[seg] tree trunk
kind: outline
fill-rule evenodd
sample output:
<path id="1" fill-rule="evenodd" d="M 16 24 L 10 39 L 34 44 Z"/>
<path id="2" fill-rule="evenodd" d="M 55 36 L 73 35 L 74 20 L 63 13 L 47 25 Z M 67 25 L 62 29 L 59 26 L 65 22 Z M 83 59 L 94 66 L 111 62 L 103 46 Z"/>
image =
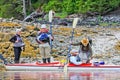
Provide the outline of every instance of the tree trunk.
<path id="1" fill-rule="evenodd" d="M 23 9 L 24 19 L 26 16 L 26 11 L 25 0 L 23 0 Z"/>

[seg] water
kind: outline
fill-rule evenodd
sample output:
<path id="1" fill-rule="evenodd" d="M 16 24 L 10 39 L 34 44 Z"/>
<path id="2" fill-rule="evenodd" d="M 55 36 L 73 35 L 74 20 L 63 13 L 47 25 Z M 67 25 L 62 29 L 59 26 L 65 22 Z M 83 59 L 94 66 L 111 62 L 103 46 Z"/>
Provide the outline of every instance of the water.
<path id="1" fill-rule="evenodd" d="M 118 71 L 88 71 L 87 73 L 87 71 L 71 72 L 66 73 L 62 72 L 56 72 L 40 71 L 9 71 L 5 72 L 0 72 L 0 80 L 120 80 L 120 76 L 118 75 L 120 75 L 120 71 L 116 72 Z"/>

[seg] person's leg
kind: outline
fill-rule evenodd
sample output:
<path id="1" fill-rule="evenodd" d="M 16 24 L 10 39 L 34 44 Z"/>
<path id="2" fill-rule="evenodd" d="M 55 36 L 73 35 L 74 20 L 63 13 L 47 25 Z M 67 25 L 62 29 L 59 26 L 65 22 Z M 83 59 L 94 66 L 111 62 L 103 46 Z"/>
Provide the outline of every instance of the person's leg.
<path id="1" fill-rule="evenodd" d="M 17 47 L 14 47 L 14 57 L 15 55 L 14 61 L 15 63 L 19 63 L 20 53 L 21 55 L 21 49 Z"/>
<path id="2" fill-rule="evenodd" d="M 50 51 L 50 45 L 48 44 L 46 44 L 45 51 L 45 55 L 47 59 L 48 63 L 50 63 L 50 53 L 51 49 Z"/>
<path id="3" fill-rule="evenodd" d="M 40 47 L 39 48 L 41 57 L 44 57 L 44 54 L 42 53 L 44 53 L 42 44 L 38 46 Z"/>
<path id="4" fill-rule="evenodd" d="M 45 62 L 46 64 L 46 58 L 42 58 L 44 64 Z"/>
<path id="5" fill-rule="evenodd" d="M 83 63 L 86 63 L 87 59 L 88 59 L 86 53 L 84 52 L 80 52 L 79 56 Z"/>
<path id="6" fill-rule="evenodd" d="M 47 58 L 48 63 L 52 62 L 50 60 L 50 58 L 51 57 Z"/>
<path id="7" fill-rule="evenodd" d="M 43 55 L 44 55 L 43 59 L 43 63 L 46 63 L 46 56 L 45 51 L 45 47 L 43 47 Z"/>
<path id="8" fill-rule="evenodd" d="M 17 63 L 18 61 L 17 60 L 17 56 L 18 50 L 15 46 L 14 48 L 14 62 Z"/>
<path id="9" fill-rule="evenodd" d="M 18 49 L 18 62 L 19 64 L 21 54 L 21 50 L 22 50 L 20 46 Z"/>
<path id="10" fill-rule="evenodd" d="M 86 51 L 87 59 L 86 63 L 90 63 L 90 52 L 88 51 L 87 53 Z"/>
<path id="11" fill-rule="evenodd" d="M 81 53 L 80 51 L 79 56 L 82 62 L 84 59 L 84 57 L 82 51 Z"/>
<path id="12" fill-rule="evenodd" d="M 39 49 L 40 47 L 40 52 L 42 59 L 43 63 L 46 63 L 45 51 L 44 44 L 40 44 Z"/>

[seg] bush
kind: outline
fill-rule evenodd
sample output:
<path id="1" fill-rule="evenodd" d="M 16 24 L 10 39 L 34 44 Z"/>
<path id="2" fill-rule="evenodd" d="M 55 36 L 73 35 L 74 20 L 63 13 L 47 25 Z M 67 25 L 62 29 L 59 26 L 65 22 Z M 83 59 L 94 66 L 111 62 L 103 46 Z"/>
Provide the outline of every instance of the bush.
<path id="1" fill-rule="evenodd" d="M 67 14 L 80 13 L 86 14 L 88 12 L 96 12 L 100 14 L 103 14 L 115 9 L 116 8 L 120 6 L 120 0 L 63 0 L 59 1 L 61 0 L 57 0 L 53 1 L 55 0 L 51 0 L 47 3 L 49 4 L 45 4 L 43 9 L 47 12 L 52 9 L 53 10 L 59 12 L 63 11 L 61 12 L 67 12 Z"/>
<path id="2" fill-rule="evenodd" d="M 31 0 L 32 7 L 30 4 L 30 0 L 25 0 L 26 2 L 26 8 L 27 14 L 30 14 L 32 10 L 30 9 L 35 9 L 39 8 L 48 13 L 50 11 L 48 10 L 53 10 L 58 13 L 66 13 L 61 15 L 64 16 L 66 16 L 66 14 L 69 15 L 69 14 L 80 13 L 85 14 L 90 12 L 91 13 L 98 13 L 99 15 L 102 14 L 106 14 L 106 13 L 111 11 L 119 7 L 120 7 L 120 0 Z M 23 7 L 22 0 L 0 0 L 0 17 L 11 18 L 9 17 L 14 17 L 18 19 L 20 18 L 18 17 L 23 17 L 23 13 L 22 9 Z"/>

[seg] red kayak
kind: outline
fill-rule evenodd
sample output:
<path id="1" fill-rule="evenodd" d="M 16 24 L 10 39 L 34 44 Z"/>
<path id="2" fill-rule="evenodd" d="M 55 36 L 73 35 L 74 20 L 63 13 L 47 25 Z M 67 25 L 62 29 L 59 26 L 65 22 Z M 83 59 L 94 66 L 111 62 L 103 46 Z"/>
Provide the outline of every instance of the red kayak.
<path id="1" fill-rule="evenodd" d="M 20 71 L 18 70 L 30 71 L 28 70 L 33 71 L 31 70 L 36 71 L 60 71 L 64 69 L 64 65 L 59 62 L 45 63 L 47 64 L 41 63 L 35 62 L 37 63 L 26 63 L 12 64 L 7 64 L 6 67 L 7 70 L 15 70 Z M 88 64 L 84 63 L 80 65 L 75 65 L 70 63 L 68 64 L 67 65 L 67 69 L 68 71 L 72 71 L 87 70 L 120 70 L 120 66 L 118 65 L 104 65 L 106 64 L 95 65 L 91 63 L 86 63 Z"/>

